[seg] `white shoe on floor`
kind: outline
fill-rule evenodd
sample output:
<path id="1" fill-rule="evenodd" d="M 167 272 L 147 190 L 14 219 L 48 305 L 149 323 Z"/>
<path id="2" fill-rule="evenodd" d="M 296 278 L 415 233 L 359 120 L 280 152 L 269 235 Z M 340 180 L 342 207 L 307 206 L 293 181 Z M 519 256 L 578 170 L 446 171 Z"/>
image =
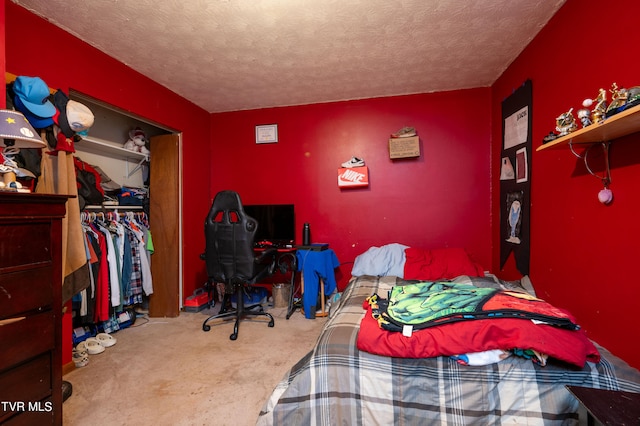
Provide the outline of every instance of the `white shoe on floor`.
<path id="1" fill-rule="evenodd" d="M 85 347 L 84 342 L 80 342 L 84 345 L 81 346 L 80 344 L 75 348 L 73 349 L 72 356 L 73 361 L 76 367 L 83 367 L 87 365 L 89 361 L 89 357 Z"/>
<path id="2" fill-rule="evenodd" d="M 116 344 L 117 340 L 111 335 L 107 333 L 97 333 L 96 338 L 101 345 L 106 348 L 106 347 L 110 347 Z"/>
<path id="3" fill-rule="evenodd" d="M 72 355 L 73 361 L 76 367 L 83 367 L 87 365 L 89 361 L 89 357 L 87 353 L 85 352 L 80 352 L 74 351 Z"/>
<path id="4" fill-rule="evenodd" d="M 91 355 L 93 355 L 101 353 L 105 351 L 105 347 L 101 344 L 99 340 L 93 337 L 92 337 L 85 340 L 85 344 L 87 349 L 87 352 Z"/>
<path id="5" fill-rule="evenodd" d="M 79 342 L 74 349 L 74 352 L 78 352 L 82 353 L 82 352 L 86 353 L 87 351 L 86 342 L 84 341 L 80 342 Z"/>

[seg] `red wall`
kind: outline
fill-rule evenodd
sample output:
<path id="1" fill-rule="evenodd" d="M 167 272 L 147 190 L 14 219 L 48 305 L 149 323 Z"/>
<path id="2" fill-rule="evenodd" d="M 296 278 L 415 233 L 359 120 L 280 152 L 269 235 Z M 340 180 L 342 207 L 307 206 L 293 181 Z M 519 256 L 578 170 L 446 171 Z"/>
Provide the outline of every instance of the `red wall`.
<path id="1" fill-rule="evenodd" d="M 298 239 L 300 243 L 303 223 L 310 222 L 313 242 L 328 242 L 344 265 L 340 269 L 342 286 L 349 277 L 354 258 L 371 247 L 396 242 L 418 247 L 466 247 L 486 268 L 490 268 L 490 181 L 489 177 L 490 133 L 490 90 L 486 88 L 460 91 L 214 114 L 211 131 L 213 138 L 211 178 L 212 196 L 219 190 L 233 189 L 239 192 L 244 203 L 295 203 Z M 420 138 L 421 156 L 416 159 L 389 160 L 388 135 L 404 126 L 415 126 Z M 363 189 L 339 189 L 337 183 L 337 167 L 353 155 L 363 157 L 369 169 L 370 185 Z M 279 139 L 278 144 L 255 144 L 255 125 L 278 123 Z"/>
<path id="2" fill-rule="evenodd" d="M 71 88 L 182 133 L 182 152 L 184 171 L 182 176 L 183 206 L 184 282 L 194 288 L 203 282 L 202 261 L 198 258 L 204 247 L 202 210 L 208 208 L 209 198 L 210 114 L 172 92 L 46 21 L 9 1 L 5 0 L 6 10 L 6 71 L 18 75 L 40 76 L 49 86 L 67 91 Z"/>
<path id="3" fill-rule="evenodd" d="M 209 115 L 201 109 L 9 1 L 5 0 L 6 70 L 17 75 L 40 75 L 51 87 L 71 88 L 183 132 L 184 289 L 187 294 L 204 281 L 204 270 L 199 256 L 204 244 L 202 222 L 214 194 L 221 189 L 238 189 L 245 203 L 295 203 L 298 229 L 310 221 L 314 240 L 329 242 L 341 261 L 344 283 L 354 257 L 369 247 L 394 242 L 423 247 L 464 246 L 488 269 L 498 273 L 500 204 L 490 199 L 499 192 L 501 101 L 529 77 L 533 83 L 533 131 L 534 149 L 555 124 L 555 117 L 570 108 L 578 109 L 583 98 L 594 97 L 600 87 L 608 89 L 613 81 L 627 87 L 639 84 L 635 26 L 625 21 L 640 11 L 635 0 L 604 3 L 594 0 L 569 0 L 492 88 L 240 112 Z M 575 313 L 589 336 L 639 368 L 640 356 L 633 348 L 635 303 L 640 293 L 633 281 L 640 222 L 627 220 L 640 206 L 636 193 L 640 156 L 636 135 L 615 142 L 611 149 L 614 201 L 609 207 L 598 203 L 596 197 L 601 185 L 567 149 L 532 154 L 531 279 L 542 297 Z M 390 161 L 387 149 L 388 134 L 406 125 L 415 126 L 420 136 L 422 153 L 418 160 Z M 340 190 L 337 186 L 337 166 L 352 155 L 364 156 L 370 171 L 370 186 L 365 189 Z M 281 142 L 267 145 L 255 145 L 254 125 L 278 123 Z M 504 278 L 519 277 L 511 260 L 501 273 Z"/>
<path id="4" fill-rule="evenodd" d="M 206 280 L 202 262 L 199 257 L 204 247 L 203 225 L 204 219 L 202 211 L 208 208 L 209 200 L 210 114 L 207 112 L 55 26 L 9 1 L 5 1 L 6 15 L 4 23 L 6 34 L 6 71 L 18 75 L 39 76 L 51 87 L 60 88 L 67 92 L 71 88 L 182 133 L 182 153 L 184 168 L 182 179 L 183 201 L 183 280 L 189 292 Z M 67 362 L 70 358 L 70 348 L 64 348 L 69 350 L 62 355 Z"/>
<path id="5" fill-rule="evenodd" d="M 606 207 L 598 202 L 596 193 L 603 188 L 601 181 L 587 173 L 582 160 L 578 160 L 568 149 L 535 152 L 532 159 L 531 256 L 531 279 L 540 296 L 557 305 L 569 309 L 577 318 L 590 337 L 636 367 L 640 367 L 640 355 L 637 351 L 637 304 L 640 299 L 635 270 L 639 250 L 640 222 L 634 216 L 640 209 L 638 182 L 640 175 L 640 133 L 616 141 L 611 147 L 612 186 L 615 201 Z M 575 112 L 580 108 L 583 99 L 596 96 L 599 88 L 609 89 L 614 81 L 621 87 L 640 85 L 637 26 L 623 23 L 640 12 L 640 4 L 635 0 L 603 2 L 596 0 L 569 0 L 493 86 L 492 151 L 493 189 L 499 191 L 501 101 L 526 79 L 531 79 L 533 87 L 533 148 L 540 146 L 544 136 L 555 127 L 555 117 L 573 107 Z M 499 225 L 494 221 L 494 270 L 498 265 Z M 512 261 L 505 269 L 505 275 L 514 275 Z M 492 205 L 493 217 L 499 217 L 498 203 Z"/>

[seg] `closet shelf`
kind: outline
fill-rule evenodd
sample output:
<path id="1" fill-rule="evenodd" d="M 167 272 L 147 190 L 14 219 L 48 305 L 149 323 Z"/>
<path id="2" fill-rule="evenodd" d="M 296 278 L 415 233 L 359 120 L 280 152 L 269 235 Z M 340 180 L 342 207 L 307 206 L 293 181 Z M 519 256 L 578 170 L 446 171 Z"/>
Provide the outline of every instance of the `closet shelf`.
<path id="1" fill-rule="evenodd" d="M 148 162 L 150 157 L 146 154 L 128 150 L 111 142 L 101 139 L 93 137 L 83 137 L 82 141 L 75 144 L 77 151 L 97 154 L 127 161 L 127 177 L 130 177 L 142 167 L 143 163 Z M 133 170 L 129 171 L 128 161 L 130 160 L 134 161 L 137 163 Z"/>
<path id="2" fill-rule="evenodd" d="M 640 131 L 640 104 L 607 118 L 601 122 L 592 124 L 542 145 L 537 148 L 536 151 L 558 148 L 568 148 L 570 144 L 590 144 L 610 141 Z"/>
<path id="3" fill-rule="evenodd" d="M 78 150 L 106 155 L 114 158 L 125 159 L 134 159 L 140 161 L 148 161 L 148 156 L 142 153 L 131 151 L 116 145 L 112 142 L 93 137 L 83 137 L 82 140 L 75 145 Z"/>

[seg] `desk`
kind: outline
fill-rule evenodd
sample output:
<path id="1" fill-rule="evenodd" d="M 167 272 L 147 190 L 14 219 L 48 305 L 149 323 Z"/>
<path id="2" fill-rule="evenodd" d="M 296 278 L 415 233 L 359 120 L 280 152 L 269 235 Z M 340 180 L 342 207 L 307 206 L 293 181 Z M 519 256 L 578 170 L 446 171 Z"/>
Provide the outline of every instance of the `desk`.
<path id="1" fill-rule="evenodd" d="M 337 287 L 335 276 L 335 268 L 339 267 L 339 262 L 335 253 L 332 249 L 328 249 L 320 251 L 298 249 L 296 254 L 297 258 L 298 269 L 302 274 L 304 281 L 304 292 L 302 296 L 302 306 L 304 311 L 305 317 L 310 319 L 315 318 L 315 314 L 317 305 L 320 281 L 322 281 L 324 286 L 324 294 L 329 295 L 333 293 Z"/>
<path id="2" fill-rule="evenodd" d="M 616 426 L 625 425 L 636 425 L 640 424 L 640 394 L 630 392 L 588 388 L 576 386 L 565 386 L 578 400 L 582 406 L 586 408 L 587 412 L 587 425 L 591 426 L 597 424 Z M 595 419 L 598 423 L 594 422 Z"/>

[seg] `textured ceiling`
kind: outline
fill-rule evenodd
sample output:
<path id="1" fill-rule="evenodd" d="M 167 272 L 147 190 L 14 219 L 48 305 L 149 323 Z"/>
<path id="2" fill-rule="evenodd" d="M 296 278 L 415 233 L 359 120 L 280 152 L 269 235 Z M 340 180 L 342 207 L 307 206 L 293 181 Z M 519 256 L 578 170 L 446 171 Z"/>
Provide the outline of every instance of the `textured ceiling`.
<path id="1" fill-rule="evenodd" d="M 97 0 L 11 0 L 39 15 L 208 111 L 217 112 L 325 102 L 491 86 L 566 0 Z"/>

